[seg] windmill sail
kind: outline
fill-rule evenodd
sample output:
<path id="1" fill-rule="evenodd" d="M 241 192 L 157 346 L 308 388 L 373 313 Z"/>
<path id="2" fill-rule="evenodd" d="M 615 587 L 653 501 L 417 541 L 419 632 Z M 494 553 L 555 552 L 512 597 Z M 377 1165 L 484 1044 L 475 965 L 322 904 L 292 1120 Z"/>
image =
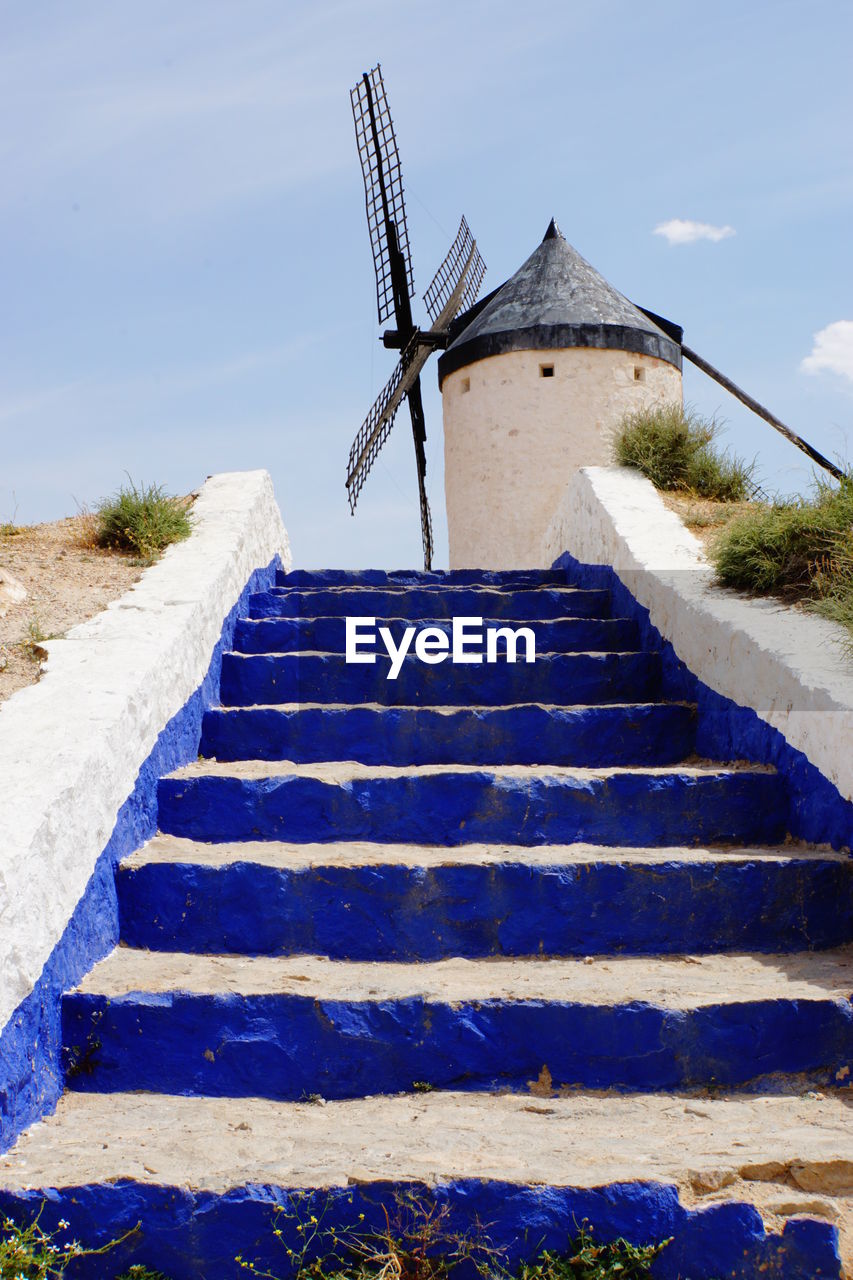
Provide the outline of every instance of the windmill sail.
<path id="1" fill-rule="evenodd" d="M 485 264 L 477 249 L 466 220 L 462 217 L 457 235 L 450 249 L 423 297 L 433 326 L 439 329 L 452 320 L 460 312 L 468 309 L 475 301 L 486 270 Z M 457 303 L 453 314 L 445 317 L 443 312 L 464 275 L 465 287 L 456 299 Z"/>
<path id="2" fill-rule="evenodd" d="M 464 217 L 455 240 L 424 297 L 433 327 L 431 332 L 423 335 L 412 320 L 413 277 L 399 155 L 379 64 L 350 90 L 357 145 L 364 183 L 366 211 L 376 278 L 377 311 L 380 325 L 393 314 L 396 322 L 395 344 L 402 348 L 399 365 L 375 402 L 351 445 L 346 482 L 350 510 L 354 512 L 361 489 L 390 431 L 403 398 L 407 397 L 416 459 L 425 568 L 430 569 L 433 551 L 431 517 L 426 490 L 426 433 L 419 374 L 433 349 L 442 342 L 448 325 L 462 308 L 472 305 L 486 270 Z"/>
<path id="3" fill-rule="evenodd" d="M 389 435 L 398 409 L 404 398 L 418 380 L 421 371 L 431 353 L 428 347 L 419 346 L 414 341 L 403 354 L 392 376 L 375 401 L 356 436 L 350 450 L 346 484 L 351 512 L 355 511 L 358 497 L 376 458 Z"/>
<path id="4" fill-rule="evenodd" d="M 416 331 L 402 354 L 394 373 L 374 403 L 351 446 L 346 484 L 351 512 L 355 511 L 358 497 L 375 460 L 389 435 L 398 409 L 404 397 L 412 391 L 432 350 L 432 345 L 420 342 L 420 333 Z M 485 265 L 463 218 L 457 238 L 430 287 L 439 282 L 434 295 L 444 294 L 443 304 L 435 317 L 434 332 L 442 332 L 463 307 L 471 304 L 475 298 L 485 271 Z M 457 274 L 452 287 L 448 293 L 444 282 L 450 277 L 445 269 L 452 260 Z M 460 265 L 458 256 L 453 253 L 464 234 L 468 236 L 465 245 L 465 256 Z"/>
<path id="5" fill-rule="evenodd" d="M 393 124 L 387 102 L 381 67 L 377 66 L 365 75 L 351 91 L 351 98 L 357 145 L 364 183 L 366 212 L 376 278 L 378 319 L 381 324 L 395 312 L 395 286 L 392 257 L 398 249 L 404 265 L 409 294 L 415 289 L 407 227 L 400 161 Z M 388 225 L 393 225 L 397 245 L 389 243 Z"/>

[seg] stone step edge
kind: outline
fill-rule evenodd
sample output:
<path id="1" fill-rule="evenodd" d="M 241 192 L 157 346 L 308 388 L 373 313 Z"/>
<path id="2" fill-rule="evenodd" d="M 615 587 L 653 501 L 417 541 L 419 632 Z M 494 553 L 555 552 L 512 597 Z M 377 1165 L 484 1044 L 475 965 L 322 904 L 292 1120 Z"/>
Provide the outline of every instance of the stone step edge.
<path id="1" fill-rule="evenodd" d="M 355 761 L 330 761 L 302 763 L 248 759 L 236 762 L 196 761 L 164 775 L 162 780 L 183 780 L 204 777 L 224 777 L 248 780 L 277 777 L 300 777 L 335 783 L 349 782 L 358 779 L 446 775 L 479 775 L 497 778 L 550 779 L 570 778 L 575 780 L 602 779 L 618 776 L 716 778 L 751 776 L 775 777 L 778 773 L 773 766 L 744 761 L 722 764 L 706 761 L 685 762 L 667 766 L 627 766 L 590 767 L 551 765 L 493 765 L 437 764 L 401 766 L 395 765 L 368 765 Z"/>
<path id="2" fill-rule="evenodd" d="M 635 620 L 624 614 L 588 617 L 572 615 L 561 617 L 543 617 L 527 616 L 516 618 L 505 618 L 483 617 L 483 625 L 498 628 L 518 626 L 553 625 L 575 624 L 579 629 L 582 624 L 621 624 L 627 626 L 636 626 Z M 321 622 L 340 622 L 345 615 L 339 614 L 302 614 L 284 619 L 278 617 L 264 618 L 240 617 L 240 625 L 261 626 L 278 623 L 283 620 L 296 623 Z M 412 625 L 416 622 L 423 626 L 435 625 L 446 626 L 453 620 L 445 616 L 427 616 L 417 619 L 407 615 L 385 614 L 377 617 L 377 623 L 398 622 Z"/>
<path id="3" fill-rule="evenodd" d="M 306 596 L 322 593 L 331 595 L 360 594 L 379 594 L 402 597 L 413 591 L 421 591 L 451 596 L 467 593 L 507 596 L 535 593 L 551 594 L 555 593 L 576 595 L 603 594 L 603 589 L 577 586 L 566 583 L 547 582 L 526 584 L 471 583 L 446 583 L 424 582 L 402 583 L 392 581 L 384 583 L 359 583 L 303 585 L 296 584 L 282 585 L 277 582 L 264 593 L 285 596 L 295 593 Z"/>
<path id="4" fill-rule="evenodd" d="M 626 658 L 634 658 L 640 655 L 656 656 L 660 651 L 652 649 L 609 649 L 559 650 L 537 652 L 535 662 L 547 659 L 569 660 L 586 657 L 607 658 L 611 657 Z M 346 665 L 355 665 L 347 662 L 344 654 L 338 650 L 305 649 L 277 650 L 250 653 L 237 649 L 227 650 L 227 656 L 248 661 L 266 657 L 285 658 L 316 657 L 333 658 Z M 503 661 L 499 653 L 499 661 L 494 665 L 501 665 L 523 669 L 536 663 L 528 663 L 520 656 L 515 663 Z M 388 661 L 388 655 L 378 647 L 375 651 L 378 661 Z M 420 660 L 414 653 L 407 653 L 403 661 L 413 663 Z"/>
<path id="5" fill-rule="evenodd" d="M 280 712 L 292 712 L 304 710 L 332 711 L 367 710 L 393 714 L 406 711 L 446 714 L 507 712 L 532 708 L 560 714 L 584 711 L 609 713 L 620 710 L 629 711 L 648 708 L 682 707 L 695 712 L 698 704 L 682 700 L 646 700 L 598 703 L 545 703 L 533 701 L 523 701 L 500 704 L 447 704 L 356 702 L 321 702 L 311 701 L 284 703 L 256 703 L 246 706 L 227 704 L 217 704 L 208 709 L 214 713 L 239 714 L 251 710 L 266 710 Z M 254 656 L 279 656 L 274 654 Z"/>
<path id="6" fill-rule="evenodd" d="M 849 867 L 853 875 L 853 860 L 848 854 L 825 847 L 814 847 L 794 843 L 776 846 L 639 847 L 584 844 L 531 846 L 502 844 L 440 845 L 387 844 L 365 841 L 344 841 L 337 843 L 300 843 L 284 841 L 258 841 L 210 843 L 159 833 L 119 862 L 120 869 L 129 870 L 148 865 L 199 865 L 219 868 L 239 862 L 288 869 L 334 866 L 353 868 L 366 866 L 441 867 L 513 864 L 553 868 L 606 863 L 636 865 L 694 864 L 712 862 L 738 863 L 765 862 L 787 865 L 793 862 L 838 863 Z"/>
<path id="7" fill-rule="evenodd" d="M 76 1186 L 130 1179 L 137 1183 L 198 1188 L 220 1193 L 254 1183 L 287 1187 L 330 1187 L 374 1181 L 437 1183 L 457 1178 L 496 1179 L 521 1185 L 597 1187 L 626 1182 L 662 1182 L 682 1187 L 689 1198 L 725 1188 L 737 1179 L 842 1196 L 853 1192 L 853 1130 L 849 1124 L 849 1103 L 832 1091 L 803 1096 L 684 1093 L 625 1094 L 582 1091 L 554 1098 L 545 1096 L 440 1092 L 330 1101 L 324 1105 L 253 1098 L 215 1098 L 136 1093 L 65 1093 L 55 1113 L 27 1131 L 0 1160 L 0 1189 Z M 286 1141 L 270 1143 L 270 1134 L 286 1135 Z"/>
<path id="8" fill-rule="evenodd" d="M 518 958 L 450 959 L 422 962 L 332 960 L 322 956 L 241 956 L 140 950 L 121 945 L 98 963 L 73 990 L 74 995 L 101 995 L 111 1000 L 171 993 L 196 996 L 298 996 L 317 1001 L 365 1004 L 421 999 L 427 1003 L 461 1006 L 473 1003 L 576 1004 L 608 1008 L 637 1004 L 678 1011 L 714 1006 L 736 1007 L 761 1001 L 836 1002 L 850 1007 L 853 987 L 853 947 L 813 953 L 646 956 L 591 956 L 581 959 Z"/>

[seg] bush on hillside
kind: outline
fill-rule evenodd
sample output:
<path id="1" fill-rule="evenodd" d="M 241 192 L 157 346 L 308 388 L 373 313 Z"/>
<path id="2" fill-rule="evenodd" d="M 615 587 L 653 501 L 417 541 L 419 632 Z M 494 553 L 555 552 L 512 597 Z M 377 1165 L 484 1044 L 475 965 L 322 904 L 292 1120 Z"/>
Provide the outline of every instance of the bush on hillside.
<path id="1" fill-rule="evenodd" d="M 660 407 L 643 409 L 625 417 L 618 431 L 615 443 L 617 461 L 622 465 L 638 469 L 661 490 L 688 490 L 704 498 L 727 502 L 743 501 L 751 496 L 754 463 L 748 463 L 713 446 L 721 428 L 716 421 L 702 418 L 691 409 L 670 403 Z"/>
<path id="2" fill-rule="evenodd" d="M 134 554 L 149 564 L 171 543 L 187 538 L 191 531 L 190 518 L 182 500 L 166 494 L 162 486 L 152 485 L 137 487 L 128 477 L 128 485 L 119 489 L 115 495 L 100 502 L 96 508 L 97 525 L 96 536 L 97 545 Z"/>
<path id="3" fill-rule="evenodd" d="M 831 579 L 849 574 L 853 545 L 853 477 L 837 485 L 819 481 L 811 497 L 785 500 L 755 507 L 732 520 L 720 534 L 712 549 L 712 559 L 721 583 L 758 594 L 815 595 L 831 592 Z"/>

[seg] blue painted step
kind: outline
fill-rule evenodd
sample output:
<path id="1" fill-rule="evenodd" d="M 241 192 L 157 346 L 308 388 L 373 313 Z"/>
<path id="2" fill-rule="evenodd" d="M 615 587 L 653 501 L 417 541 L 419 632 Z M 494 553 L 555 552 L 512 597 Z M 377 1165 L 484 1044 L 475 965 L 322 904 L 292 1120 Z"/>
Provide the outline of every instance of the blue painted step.
<path id="1" fill-rule="evenodd" d="M 122 941 L 128 946 L 163 951 L 258 954 L 315 953 L 338 959 L 428 961 L 451 956 L 711 953 L 715 951 L 777 952 L 840 946 L 853 936 L 853 860 L 837 855 L 787 855 L 754 851 L 624 850 L 558 849 L 553 851 L 462 847 L 455 853 L 438 848 L 396 849 L 392 846 L 202 846 L 160 836 L 118 869 L 117 884 Z"/>
<path id="2" fill-rule="evenodd" d="M 0 1213 L 29 1221 L 39 1213 L 42 1229 L 53 1232 L 64 1217 L 89 1247 L 123 1239 L 87 1273 L 91 1280 L 111 1280 L 137 1262 L 176 1280 L 243 1280 L 247 1253 L 258 1272 L 285 1277 L 286 1250 L 302 1254 L 304 1225 L 312 1214 L 340 1238 L 382 1233 L 412 1201 L 454 1233 L 486 1237 L 509 1275 L 546 1248 L 561 1254 L 582 1223 L 592 1223 L 599 1244 L 622 1236 L 637 1245 L 671 1240 L 654 1265 L 655 1280 L 838 1280 L 842 1273 L 836 1224 L 817 1218 L 791 1216 L 776 1230 L 745 1197 L 738 1170 L 749 1165 L 784 1171 L 794 1163 L 790 1135 L 817 1128 L 829 1178 L 845 1167 L 845 1108 L 837 1099 L 690 1097 L 619 1095 L 533 1099 L 514 1094 L 486 1095 L 470 1092 L 459 1096 L 437 1093 L 314 1105 L 245 1098 L 236 1106 L 201 1098 L 76 1095 L 47 1121 L 56 1154 L 36 1154 L 40 1185 L 33 1187 L 33 1154 L 26 1152 L 12 1173 L 25 1175 L 0 1189 Z M 710 1169 L 733 1180 L 723 1191 L 681 1203 L 677 1186 Z M 347 1186 L 304 1177 L 327 1153 L 332 1170 L 358 1172 Z M 145 1138 L 145 1170 L 129 1135 L 138 1131 L 143 1107 L 150 1126 Z M 81 1186 L 78 1154 L 89 1143 L 91 1173 Z M 768 1183 L 767 1192 L 789 1201 L 798 1194 Z M 834 1199 L 820 1192 L 829 1213 Z"/>
<path id="3" fill-rule="evenodd" d="M 236 623 L 233 648 L 241 653 L 264 653 L 298 651 L 319 651 L 343 653 L 345 649 L 345 622 L 343 616 L 334 617 L 242 619 Z M 489 624 L 484 630 L 532 626 L 535 632 L 537 653 L 613 651 L 630 651 L 638 649 L 638 629 L 636 623 L 627 619 L 602 619 L 568 618 L 567 619 L 527 621 L 497 620 Z M 405 628 L 411 624 L 411 619 L 383 617 L 378 624 L 389 628 L 395 643 L 399 644 Z M 424 619 L 421 625 L 435 627 L 448 635 L 452 626 L 449 619 Z M 497 643 L 498 654 L 506 652 L 505 637 L 499 635 Z"/>
<path id="4" fill-rule="evenodd" d="M 273 765 L 244 763 L 221 765 L 199 762 L 161 780 L 157 789 L 161 831 L 212 842 L 261 839 L 316 841 L 358 839 L 391 842 L 460 844 L 474 842 L 511 842 L 525 845 L 576 842 L 637 846 L 688 843 L 775 843 L 784 837 L 786 818 L 785 791 L 775 771 L 708 766 L 590 771 L 553 768 L 432 766 L 404 769 L 343 763 L 293 766 L 277 773 Z"/>
<path id="5" fill-rule="evenodd" d="M 685 704 L 641 704 L 563 708 L 531 705 L 439 711 L 427 707 L 305 706 L 294 709 L 259 707 L 207 711 L 203 719 L 200 756 L 229 761 L 251 759 L 296 761 L 353 760 L 369 764 L 556 764 L 563 765 L 672 764 L 692 753 L 695 709 Z"/>
<path id="6" fill-rule="evenodd" d="M 76 991 L 62 998 L 62 1034 L 70 1088 L 89 1092 L 144 1091 L 296 1100 L 316 1092 L 329 1099 L 408 1091 L 419 1080 L 444 1089 L 526 1090 L 546 1071 L 549 1088 L 577 1087 L 644 1091 L 743 1085 L 767 1076 L 801 1074 L 814 1083 L 829 1083 L 853 1058 L 853 1007 L 846 996 L 820 981 L 820 956 L 816 978 L 789 982 L 766 962 L 757 984 L 751 956 L 710 957 L 689 967 L 680 960 L 510 961 L 452 961 L 434 966 L 358 966 L 306 958 L 287 960 L 151 955 L 124 951 L 102 962 Z M 758 991 L 744 998 L 736 994 L 741 984 Z"/>
<path id="7" fill-rule="evenodd" d="M 419 587 L 488 586 L 500 589 L 536 588 L 550 586 L 565 587 L 570 585 L 566 570 L 538 569 L 501 571 L 477 569 L 466 569 L 423 571 L 410 569 L 384 570 L 371 569 L 361 570 L 322 569 L 318 570 L 296 569 L 288 572 L 276 571 L 276 586 L 305 589 L 345 586 L 415 586 Z"/>
<path id="8" fill-rule="evenodd" d="M 429 666 L 412 655 L 406 657 L 396 679 L 389 679 L 390 659 L 382 653 L 373 664 L 349 664 L 342 654 L 224 654 L 219 699 L 226 706 L 312 702 L 329 703 L 373 702 L 389 706 L 494 706 L 535 702 L 551 705 L 583 705 L 595 703 L 648 701 L 656 696 L 660 673 L 659 654 L 643 651 L 634 653 L 548 654 L 539 656 L 533 663 L 505 661 L 460 666 L 449 661 Z"/>
<path id="9" fill-rule="evenodd" d="M 610 592 L 601 590 L 557 589 L 551 588 L 505 591 L 459 587 L 443 589 L 417 588 L 386 590 L 375 588 L 296 590 L 278 589 L 250 596 L 249 616 L 253 618 L 278 617 L 349 616 L 402 617 L 413 619 L 471 616 L 496 619 L 586 617 L 608 617 L 610 612 Z"/>

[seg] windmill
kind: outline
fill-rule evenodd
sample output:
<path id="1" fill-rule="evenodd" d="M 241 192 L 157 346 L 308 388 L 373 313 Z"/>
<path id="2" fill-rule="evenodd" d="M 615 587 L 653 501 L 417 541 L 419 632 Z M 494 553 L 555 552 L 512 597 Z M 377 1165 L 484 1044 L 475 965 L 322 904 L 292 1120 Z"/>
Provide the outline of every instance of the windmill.
<path id="1" fill-rule="evenodd" d="M 450 325 L 456 316 L 475 302 L 486 268 L 463 216 L 456 238 L 423 297 L 432 327 L 423 331 L 415 325 L 412 314 L 414 279 L 408 238 L 400 160 L 379 64 L 350 91 L 357 145 L 364 181 L 366 210 L 376 278 L 378 320 L 381 325 L 393 314 L 397 328 L 383 333 L 384 346 L 401 350 L 398 365 L 367 415 L 351 446 L 346 483 L 350 508 L 353 514 L 363 485 L 392 427 L 403 398 L 408 400 L 415 448 L 425 569 L 430 570 L 433 552 L 431 518 L 425 485 L 426 462 L 425 451 L 426 432 L 419 375 L 433 350 L 446 347 Z"/>

